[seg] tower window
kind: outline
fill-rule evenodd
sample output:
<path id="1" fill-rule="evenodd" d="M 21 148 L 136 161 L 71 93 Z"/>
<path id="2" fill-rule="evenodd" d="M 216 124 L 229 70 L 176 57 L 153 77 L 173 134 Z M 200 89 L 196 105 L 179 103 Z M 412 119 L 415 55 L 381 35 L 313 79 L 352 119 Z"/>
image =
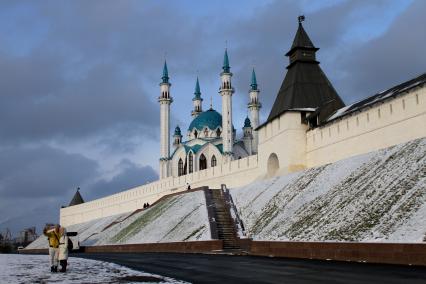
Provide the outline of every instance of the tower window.
<path id="1" fill-rule="evenodd" d="M 214 154 L 211 159 L 211 167 L 215 167 L 217 164 L 217 160 Z"/>

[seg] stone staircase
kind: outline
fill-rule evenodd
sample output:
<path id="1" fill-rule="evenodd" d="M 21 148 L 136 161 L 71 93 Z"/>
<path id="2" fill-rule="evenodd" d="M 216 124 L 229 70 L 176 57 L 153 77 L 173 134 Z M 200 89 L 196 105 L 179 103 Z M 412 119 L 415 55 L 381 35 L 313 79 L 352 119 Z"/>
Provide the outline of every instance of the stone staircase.
<path id="1" fill-rule="evenodd" d="M 224 193 L 221 189 L 208 189 L 211 193 L 211 198 L 213 210 L 214 218 L 216 223 L 217 235 L 218 239 L 223 240 L 223 250 L 240 250 L 237 233 L 234 221 L 230 213 L 230 209 L 228 205 L 225 200 Z"/>

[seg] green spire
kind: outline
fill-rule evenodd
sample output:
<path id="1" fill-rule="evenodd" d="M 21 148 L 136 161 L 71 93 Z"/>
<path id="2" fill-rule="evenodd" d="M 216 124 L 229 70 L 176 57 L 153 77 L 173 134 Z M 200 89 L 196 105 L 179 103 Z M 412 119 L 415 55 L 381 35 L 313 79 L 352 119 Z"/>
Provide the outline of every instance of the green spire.
<path id="1" fill-rule="evenodd" d="M 166 61 L 165 60 L 163 70 L 162 83 L 169 83 L 169 81 L 168 70 Z"/>
<path id="2" fill-rule="evenodd" d="M 247 117 L 249 116 L 247 116 L 244 122 L 244 127 L 251 127 L 251 122 L 249 118 Z"/>
<path id="3" fill-rule="evenodd" d="M 194 99 L 200 99 L 201 97 L 201 93 L 200 89 L 198 75 L 197 77 L 195 89 L 194 95 L 195 95 Z"/>
<path id="4" fill-rule="evenodd" d="M 223 66 L 222 69 L 223 67 L 223 72 L 225 73 L 229 73 L 230 71 L 229 60 L 227 52 L 227 49 L 225 49 L 224 60 Z"/>
<path id="5" fill-rule="evenodd" d="M 251 83 L 251 90 L 257 90 L 257 83 L 256 76 L 254 68 L 253 68 L 252 72 Z"/>
<path id="6" fill-rule="evenodd" d="M 183 136 L 181 134 L 181 130 L 179 126 L 176 126 L 174 134 L 176 136 Z"/>

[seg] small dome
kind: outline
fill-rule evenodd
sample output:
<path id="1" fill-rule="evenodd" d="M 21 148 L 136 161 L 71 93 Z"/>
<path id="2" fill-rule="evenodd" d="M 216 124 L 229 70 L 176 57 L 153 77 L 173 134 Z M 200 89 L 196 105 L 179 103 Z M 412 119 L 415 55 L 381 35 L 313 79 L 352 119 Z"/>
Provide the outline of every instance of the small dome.
<path id="1" fill-rule="evenodd" d="M 222 115 L 220 114 L 216 111 L 212 109 L 210 109 L 206 111 L 199 114 L 191 123 L 188 129 L 190 131 L 191 131 L 195 128 L 200 131 L 207 127 L 208 129 L 213 130 L 217 129 L 217 128 L 222 126 Z"/>
<path id="2" fill-rule="evenodd" d="M 174 135 L 179 136 L 181 136 L 181 130 L 179 126 L 176 126 L 174 133 Z"/>
<path id="3" fill-rule="evenodd" d="M 247 116 L 244 122 L 244 127 L 251 127 L 251 122 L 249 118 Z"/>

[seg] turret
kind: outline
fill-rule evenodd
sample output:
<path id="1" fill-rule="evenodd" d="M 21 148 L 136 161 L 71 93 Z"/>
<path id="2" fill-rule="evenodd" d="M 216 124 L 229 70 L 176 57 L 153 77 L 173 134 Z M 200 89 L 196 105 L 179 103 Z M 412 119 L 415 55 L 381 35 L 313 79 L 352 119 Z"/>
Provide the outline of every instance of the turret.
<path id="1" fill-rule="evenodd" d="M 203 99 L 201 98 L 201 94 L 198 77 L 197 77 L 195 89 L 194 96 L 195 97 L 191 100 L 193 101 L 194 109 L 191 113 L 192 117 L 194 118 L 198 116 L 198 114 L 202 112 L 202 103 Z"/>
<path id="2" fill-rule="evenodd" d="M 223 71 L 220 75 L 221 79 L 221 85 L 219 93 L 222 97 L 222 123 L 223 135 L 222 133 L 223 141 L 223 150 L 224 156 L 223 160 L 225 164 L 233 159 L 233 142 L 234 142 L 232 125 L 232 96 L 234 92 L 231 82 L 232 73 L 230 71 L 229 60 L 226 48 L 225 50 L 224 59 L 223 68 L 222 66 Z"/>
<path id="3" fill-rule="evenodd" d="M 248 104 L 248 107 L 250 115 L 251 125 L 253 129 L 255 129 L 259 126 L 259 111 L 261 107 L 261 104 L 258 97 L 260 91 L 259 91 L 257 83 L 256 76 L 254 68 L 253 68 L 252 72 L 251 81 L 251 87 L 249 92 L 250 100 Z M 253 142 L 252 147 L 253 153 L 257 153 L 258 151 L 258 131 L 254 130 L 253 135 Z"/>
<path id="4" fill-rule="evenodd" d="M 170 95 L 170 89 L 171 85 L 169 82 L 167 63 L 164 63 L 162 81 L 160 84 L 160 95 L 158 101 L 160 104 L 160 179 L 168 177 L 170 174 L 170 168 L 169 164 L 170 156 L 170 106 L 174 99 Z"/>
<path id="5" fill-rule="evenodd" d="M 249 155 L 252 155 L 253 153 L 253 129 L 251 125 L 250 119 L 247 116 L 244 123 L 243 132 L 243 139 L 244 146 Z"/>
<path id="6" fill-rule="evenodd" d="M 173 137 L 174 139 L 173 145 L 176 149 L 182 142 L 182 137 L 181 130 L 179 126 L 176 126 Z"/>

